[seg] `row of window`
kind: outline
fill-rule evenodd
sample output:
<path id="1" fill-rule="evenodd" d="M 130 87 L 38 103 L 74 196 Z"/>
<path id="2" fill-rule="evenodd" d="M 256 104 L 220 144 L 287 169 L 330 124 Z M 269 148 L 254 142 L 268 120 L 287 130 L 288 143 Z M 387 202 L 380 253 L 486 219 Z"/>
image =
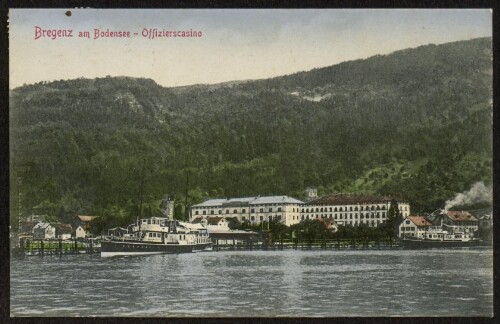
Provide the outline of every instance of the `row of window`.
<path id="1" fill-rule="evenodd" d="M 327 215 L 327 214 L 316 215 L 307 214 L 302 216 L 302 220 L 303 218 L 305 216 L 310 217 L 308 216 L 312 217 L 316 216 L 317 219 L 319 215 L 322 218 L 346 219 L 355 219 L 362 218 L 360 219 L 369 218 L 382 218 L 386 217 L 386 213 L 384 212 L 377 212 L 376 214 L 374 213 L 369 214 L 371 213 L 362 214 L 364 213 L 356 214 L 358 213 L 342 214 L 333 214 L 333 218 L 331 214 Z"/>
<path id="2" fill-rule="evenodd" d="M 281 216 L 279 215 L 275 215 L 274 217 L 272 216 L 268 216 L 268 218 L 270 221 L 274 219 L 279 221 L 281 220 Z M 249 220 L 251 221 L 255 221 L 256 217 L 257 216 L 250 216 Z M 259 220 L 262 221 L 264 220 L 264 216 L 260 215 L 262 216 L 259 216 Z M 243 221 L 247 220 L 245 216 L 242 216 L 241 220 Z"/>
<path id="3" fill-rule="evenodd" d="M 239 214 L 238 210 L 237 209 L 233 209 L 233 214 Z M 210 210 L 210 215 L 215 215 L 215 211 L 214 210 Z M 282 208 L 280 207 L 278 207 L 276 212 L 282 212 Z M 259 211 L 261 213 L 265 213 L 264 208 L 260 208 Z M 246 209 L 242 209 L 241 212 L 241 214 L 245 214 L 246 213 Z M 202 213 L 203 215 L 207 215 L 207 211 L 203 209 Z M 256 213 L 254 208 L 249 211 L 252 213 Z M 195 210 L 195 215 L 199 215 L 199 211 L 197 210 Z M 273 208 L 269 208 L 268 211 L 269 212 L 273 212 Z M 222 214 L 222 210 L 218 210 L 218 215 Z M 230 210 L 226 210 L 226 214 L 230 214 Z M 294 209 L 293 207 L 292 212 L 295 212 L 295 208 Z M 298 213 L 298 208 L 297 211 Z"/>
<path id="4" fill-rule="evenodd" d="M 329 212 L 335 211 L 333 212 L 342 211 L 358 211 L 358 207 L 356 206 L 353 208 L 351 205 L 348 209 L 348 207 L 343 208 L 343 207 L 336 208 L 338 207 L 332 207 L 326 208 L 328 207 L 322 208 L 302 208 L 302 212 L 307 212 L 305 213 L 314 212 L 324 212 L 331 211 Z M 386 206 L 385 205 L 381 206 L 383 207 L 377 206 L 376 207 L 372 205 L 371 207 L 367 205 L 364 209 L 361 205 L 359 209 L 361 211 L 366 210 L 364 211 L 373 210 L 386 210 Z M 405 209 L 406 211 L 406 206 Z"/>

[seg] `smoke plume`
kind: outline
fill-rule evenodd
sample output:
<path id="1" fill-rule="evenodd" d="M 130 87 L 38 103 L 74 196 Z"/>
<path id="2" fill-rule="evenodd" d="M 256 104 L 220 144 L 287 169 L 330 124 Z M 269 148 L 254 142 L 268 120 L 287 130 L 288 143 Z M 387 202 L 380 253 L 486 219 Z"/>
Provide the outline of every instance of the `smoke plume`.
<path id="1" fill-rule="evenodd" d="M 483 182 L 477 182 L 472 186 L 470 190 L 462 193 L 458 193 L 453 199 L 446 201 L 444 211 L 448 211 L 451 207 L 456 206 L 472 204 L 482 202 L 491 202 L 493 196 L 492 191 L 492 187 L 486 187 Z"/>

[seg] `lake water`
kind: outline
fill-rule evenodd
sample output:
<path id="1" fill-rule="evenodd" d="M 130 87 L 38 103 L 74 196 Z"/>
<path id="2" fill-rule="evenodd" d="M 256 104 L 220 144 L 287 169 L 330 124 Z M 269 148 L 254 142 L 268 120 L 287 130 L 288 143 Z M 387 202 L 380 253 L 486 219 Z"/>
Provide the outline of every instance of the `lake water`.
<path id="1" fill-rule="evenodd" d="M 451 249 L 415 251 L 400 250 L 340 251 L 237 251 L 107 258 L 103 259 L 98 255 L 51 257 L 33 257 L 11 262 L 10 297 L 11 316 L 129 316 L 152 317 L 222 317 L 235 316 L 284 317 L 391 316 L 493 316 L 493 253 L 491 249 L 481 250 Z"/>

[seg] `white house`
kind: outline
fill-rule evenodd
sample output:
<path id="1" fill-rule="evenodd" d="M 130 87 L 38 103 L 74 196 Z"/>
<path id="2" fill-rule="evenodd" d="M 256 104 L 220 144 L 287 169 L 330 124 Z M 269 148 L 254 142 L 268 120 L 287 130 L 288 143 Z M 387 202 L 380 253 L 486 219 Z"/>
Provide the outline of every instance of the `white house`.
<path id="1" fill-rule="evenodd" d="M 75 230 L 75 238 L 85 238 L 86 234 L 86 233 L 82 226 L 78 226 Z"/>
<path id="2" fill-rule="evenodd" d="M 235 218 L 240 222 L 249 222 L 253 224 L 259 224 L 264 221 L 277 221 L 289 226 L 300 222 L 300 207 L 304 202 L 287 196 L 269 196 L 259 197 L 252 197 L 220 199 L 210 199 L 197 205 L 193 205 L 190 209 L 190 222 L 199 217 L 205 218 L 210 217 Z"/>
<path id="3" fill-rule="evenodd" d="M 423 216 L 407 216 L 399 226 L 398 237 L 423 237 L 432 225 L 432 223 Z"/>
<path id="4" fill-rule="evenodd" d="M 305 203 L 301 208 L 301 220 L 312 219 L 333 219 L 336 225 L 347 225 L 356 226 L 365 224 L 371 227 L 375 227 L 387 220 L 388 212 L 393 197 L 389 196 L 373 195 L 329 195 Z M 397 201 L 400 213 L 404 217 L 410 216 L 410 206 L 408 202 L 401 199 Z"/>
<path id="5" fill-rule="evenodd" d="M 39 222 L 33 229 L 33 239 L 55 239 L 56 235 L 56 229 L 48 223 Z"/>
<path id="6" fill-rule="evenodd" d="M 65 240 L 71 239 L 72 233 L 72 226 L 69 224 L 54 224 L 54 226 L 56 230 L 56 236 L 58 239 Z"/>

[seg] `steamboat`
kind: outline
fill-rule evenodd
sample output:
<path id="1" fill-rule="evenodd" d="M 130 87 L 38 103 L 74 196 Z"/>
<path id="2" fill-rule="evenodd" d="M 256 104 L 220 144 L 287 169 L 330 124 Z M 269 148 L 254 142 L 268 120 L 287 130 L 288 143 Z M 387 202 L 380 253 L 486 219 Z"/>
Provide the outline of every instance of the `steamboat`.
<path id="1" fill-rule="evenodd" d="M 472 247 L 479 246 L 481 242 L 480 240 L 474 237 L 472 233 L 467 233 L 458 229 L 458 230 L 451 226 L 446 229 L 446 224 L 441 226 L 430 226 L 428 230 L 420 237 L 402 237 L 401 244 L 403 248 L 411 249 L 434 248 L 445 248 Z"/>
<path id="2" fill-rule="evenodd" d="M 109 236 L 105 239 L 101 241 L 101 257 L 105 257 L 125 255 L 143 255 L 154 254 L 177 253 L 187 253 L 206 250 L 212 245 L 206 228 L 202 227 L 195 227 L 188 223 L 184 223 L 164 217 L 151 217 L 153 218 L 138 219 L 135 223 L 128 226 L 125 232 L 120 235 Z"/>

